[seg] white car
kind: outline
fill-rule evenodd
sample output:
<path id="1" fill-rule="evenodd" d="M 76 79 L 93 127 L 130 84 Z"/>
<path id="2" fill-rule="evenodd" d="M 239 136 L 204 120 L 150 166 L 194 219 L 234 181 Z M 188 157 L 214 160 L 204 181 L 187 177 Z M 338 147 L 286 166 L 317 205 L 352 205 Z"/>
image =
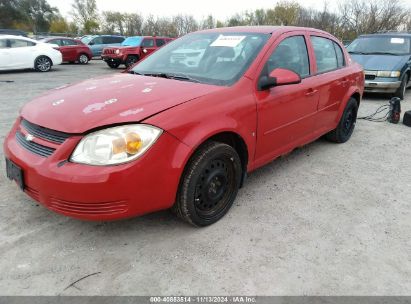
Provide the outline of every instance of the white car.
<path id="1" fill-rule="evenodd" d="M 30 69 L 34 69 L 41 72 L 46 72 L 50 71 L 53 65 L 58 65 L 62 63 L 62 55 L 57 45 L 55 45 L 44 43 L 20 36 L 4 35 L 0 35 L 0 70 Z"/>

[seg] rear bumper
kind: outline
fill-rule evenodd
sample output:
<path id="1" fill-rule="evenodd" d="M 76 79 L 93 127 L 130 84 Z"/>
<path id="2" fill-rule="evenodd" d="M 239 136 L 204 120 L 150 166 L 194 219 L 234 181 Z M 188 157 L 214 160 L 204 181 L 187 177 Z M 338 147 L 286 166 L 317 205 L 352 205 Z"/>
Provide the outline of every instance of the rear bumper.
<path id="1" fill-rule="evenodd" d="M 390 82 L 386 81 L 382 81 L 366 80 L 365 83 L 365 87 L 364 91 L 366 92 L 387 93 L 394 93 L 401 85 L 401 81 L 392 81 Z"/>
<path id="2" fill-rule="evenodd" d="M 162 134 L 158 140 L 142 157 L 135 161 L 117 166 L 92 166 L 66 162 L 74 148 L 82 137 L 76 136 L 71 137 L 61 144 L 51 156 L 45 158 L 31 152 L 22 147 L 15 137 L 16 130 L 25 132 L 18 120 L 4 142 L 4 151 L 6 157 L 22 168 L 26 193 L 34 199 L 49 209 L 61 214 L 72 217 L 89 220 L 111 220 L 127 218 L 171 207 L 175 199 L 180 177 L 182 173 L 186 158 L 189 154 L 191 149 L 166 132 Z"/>

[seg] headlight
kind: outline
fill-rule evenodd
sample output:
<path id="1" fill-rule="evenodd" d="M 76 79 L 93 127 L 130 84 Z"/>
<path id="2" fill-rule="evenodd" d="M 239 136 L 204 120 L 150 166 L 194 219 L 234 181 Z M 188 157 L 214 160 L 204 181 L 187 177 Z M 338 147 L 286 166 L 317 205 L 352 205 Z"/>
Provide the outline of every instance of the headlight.
<path id="1" fill-rule="evenodd" d="M 141 124 L 133 124 L 109 128 L 89 134 L 82 139 L 75 149 L 70 159 L 71 162 L 86 164 L 103 166 L 108 165 L 120 164 L 134 160 L 145 153 L 155 142 L 161 134 L 162 130 L 153 126 Z"/>
<path id="2" fill-rule="evenodd" d="M 118 49 L 116 49 L 115 53 L 118 54 L 120 53 L 120 50 Z"/>
<path id="3" fill-rule="evenodd" d="M 381 77 L 396 78 L 400 77 L 401 72 L 399 71 L 378 71 L 377 73 L 377 77 Z"/>

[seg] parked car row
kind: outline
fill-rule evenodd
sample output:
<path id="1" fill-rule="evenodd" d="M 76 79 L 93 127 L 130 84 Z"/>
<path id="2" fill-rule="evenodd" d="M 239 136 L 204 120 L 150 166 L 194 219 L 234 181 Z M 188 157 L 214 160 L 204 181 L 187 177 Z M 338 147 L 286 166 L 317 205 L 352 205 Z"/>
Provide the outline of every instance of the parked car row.
<path id="1" fill-rule="evenodd" d="M 127 38 L 123 36 L 113 35 L 87 35 L 77 39 L 62 37 L 50 37 L 37 41 L 17 35 L 24 35 L 24 32 L 13 30 L 0 30 L 0 70 L 31 68 L 41 71 L 49 71 L 53 65 L 59 64 L 60 60 L 51 56 L 58 56 L 55 52 L 48 50 L 44 44 L 50 44 L 62 53 L 62 62 L 86 64 L 94 57 L 100 56 L 110 68 L 116 68 L 123 64 L 128 68 L 149 55 L 174 39 L 167 37 L 137 36 Z M 411 34 L 403 33 L 379 33 L 360 36 L 347 46 L 348 51 L 352 59 L 362 65 L 365 71 L 365 92 L 388 93 L 403 99 L 407 88 L 411 83 Z M 184 49 L 175 50 L 171 55 L 171 63 L 194 67 L 201 59 L 205 55 L 201 43 L 203 42 L 194 41 Z M 320 57 L 333 50 L 323 49 Z M 3 33 L 14 33 L 15 35 L 10 37 Z M 323 61 L 329 65 L 334 63 Z M 48 53 L 54 54 L 48 57 Z"/>

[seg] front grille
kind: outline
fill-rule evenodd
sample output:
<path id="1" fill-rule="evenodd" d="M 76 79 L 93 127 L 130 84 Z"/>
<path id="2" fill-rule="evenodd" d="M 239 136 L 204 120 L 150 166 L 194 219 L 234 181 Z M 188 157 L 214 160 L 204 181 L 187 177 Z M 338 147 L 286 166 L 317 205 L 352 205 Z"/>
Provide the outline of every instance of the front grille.
<path id="1" fill-rule="evenodd" d="M 104 54 L 114 54 L 115 52 L 115 50 L 113 49 L 104 49 Z"/>
<path id="2" fill-rule="evenodd" d="M 367 80 L 373 80 L 377 77 L 374 75 L 367 75 L 366 73 L 365 78 Z"/>
<path id="3" fill-rule="evenodd" d="M 22 119 L 21 124 L 27 131 L 30 134 L 34 136 L 54 143 L 61 144 L 68 138 L 71 136 L 69 134 L 53 130 L 46 128 L 33 124 L 28 121 L 24 119 Z"/>
<path id="4" fill-rule="evenodd" d="M 18 143 L 26 149 L 31 152 L 38 155 L 43 157 L 47 157 L 51 155 L 56 150 L 53 148 L 48 147 L 35 143 L 36 142 L 26 140 L 24 135 L 19 131 L 17 131 L 15 136 Z"/>
<path id="5" fill-rule="evenodd" d="M 115 201 L 109 202 L 93 203 L 73 202 L 59 199 L 55 198 L 51 198 L 51 201 L 49 205 L 49 208 L 58 212 L 63 212 L 80 215 L 112 215 L 127 212 L 128 208 L 126 201 Z"/>

